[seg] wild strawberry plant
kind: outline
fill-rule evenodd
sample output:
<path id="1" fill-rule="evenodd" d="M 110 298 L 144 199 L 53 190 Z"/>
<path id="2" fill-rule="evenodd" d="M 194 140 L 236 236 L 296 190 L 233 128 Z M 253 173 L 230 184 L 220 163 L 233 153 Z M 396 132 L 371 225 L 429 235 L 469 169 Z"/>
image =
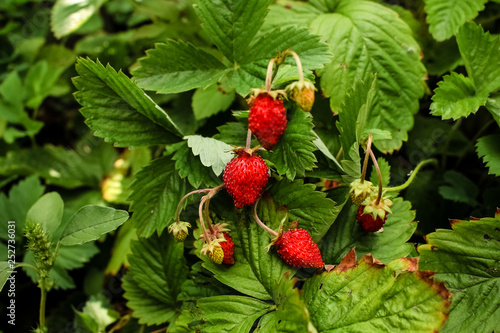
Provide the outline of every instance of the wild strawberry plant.
<path id="1" fill-rule="evenodd" d="M 121 2 L 88 0 L 79 7 L 59 0 L 49 9 L 51 20 L 35 37 L 16 39 L 16 23 L 34 10 L 16 1 L 0 6 L 12 12 L 11 24 L 0 32 L 17 51 L 3 58 L 0 89 L 1 183 L 0 207 L 2 250 L 16 260 L 0 262 L 0 285 L 7 290 L 13 269 L 21 268 L 40 290 L 39 314 L 31 326 L 37 332 L 72 330 L 91 332 L 312 332 L 389 331 L 492 332 L 500 329 L 499 285 L 500 231 L 500 136 L 500 40 L 498 36 L 499 1 L 467 0 L 459 3 L 449 0 L 404 1 L 395 6 L 387 1 L 349 0 L 273 1 L 267 0 L 222 0 Z M 73 125 L 65 125 L 72 147 L 61 138 L 55 146 L 50 136 L 51 121 L 66 108 L 75 110 Z M 64 300 L 74 307 L 69 326 L 61 323 L 66 314 L 49 301 L 58 291 L 76 288 L 75 297 L 83 301 Z M 84 266 L 85 278 L 67 272 Z M 9 234 L 9 221 L 16 221 L 15 231 Z M 493 217 L 466 219 L 466 215 L 489 216 Z"/>

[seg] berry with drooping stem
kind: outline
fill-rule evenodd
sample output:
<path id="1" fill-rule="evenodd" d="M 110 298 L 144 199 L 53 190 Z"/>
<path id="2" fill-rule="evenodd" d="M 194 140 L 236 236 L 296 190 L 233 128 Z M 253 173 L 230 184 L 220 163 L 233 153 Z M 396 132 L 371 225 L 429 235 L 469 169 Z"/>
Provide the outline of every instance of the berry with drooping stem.
<path id="1" fill-rule="evenodd" d="M 296 63 L 299 76 L 299 80 L 288 85 L 286 89 L 291 99 L 295 101 L 298 106 L 303 110 L 307 112 L 310 112 L 314 103 L 315 95 L 315 91 L 317 90 L 312 82 L 304 80 L 303 70 L 299 56 L 294 51 L 288 50 L 283 53 L 285 56 L 289 54 L 293 56 Z"/>
<path id="2" fill-rule="evenodd" d="M 356 219 L 358 223 L 363 230 L 367 232 L 375 232 L 381 229 L 388 217 L 388 214 L 392 213 L 390 206 L 392 206 L 392 201 L 386 197 L 382 197 L 378 200 L 378 194 L 366 199 L 359 207 L 356 215 Z"/>
<path id="3" fill-rule="evenodd" d="M 183 242 L 186 238 L 188 234 L 188 228 L 190 228 L 191 224 L 187 222 L 178 221 L 170 225 L 168 229 L 168 232 L 173 234 L 174 238 L 179 242 Z"/>
<path id="4" fill-rule="evenodd" d="M 316 243 L 315 243 L 307 230 L 299 228 L 283 231 L 283 221 L 281 224 L 278 232 L 271 229 L 261 221 L 257 214 L 257 203 L 256 203 L 253 210 L 254 218 L 258 225 L 268 232 L 272 234 L 274 238 L 268 247 L 276 246 L 277 252 L 286 263 L 293 266 L 301 268 L 320 268 L 324 266 L 320 251 Z"/>
<path id="5" fill-rule="evenodd" d="M 237 156 L 230 161 L 226 166 L 224 170 L 223 179 L 226 189 L 233 199 L 236 208 L 238 209 L 248 205 L 254 204 L 261 194 L 268 181 L 269 174 L 269 170 L 264 160 L 259 156 L 254 155 L 254 150 L 238 149 L 235 152 Z"/>
<path id="6" fill-rule="evenodd" d="M 270 92 L 258 92 L 251 102 L 248 121 L 250 130 L 257 138 L 260 143 L 265 149 L 270 150 L 278 143 L 286 129 L 287 125 L 286 110 L 282 101 L 277 96 L 273 96 Z"/>
<path id="7" fill-rule="evenodd" d="M 361 179 L 355 179 L 350 185 L 350 194 L 352 201 L 355 205 L 359 205 L 371 194 L 374 189 L 373 183 L 369 181 L 366 181 L 362 182 Z"/>

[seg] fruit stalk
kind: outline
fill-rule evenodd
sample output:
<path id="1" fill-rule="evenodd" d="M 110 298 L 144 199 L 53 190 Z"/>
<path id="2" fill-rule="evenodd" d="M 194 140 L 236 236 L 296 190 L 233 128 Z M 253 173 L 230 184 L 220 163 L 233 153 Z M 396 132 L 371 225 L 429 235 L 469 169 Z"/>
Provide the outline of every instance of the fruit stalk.
<path id="1" fill-rule="evenodd" d="M 369 157 L 371 150 L 371 146 L 373 137 L 371 133 L 368 138 L 367 147 L 364 161 L 362 170 L 361 179 L 361 183 L 364 183 Z"/>
<path id="2" fill-rule="evenodd" d="M 270 228 L 262 222 L 259 218 L 257 214 L 257 208 L 258 202 L 261 200 L 258 200 L 254 205 L 253 213 L 255 221 L 256 221 L 259 226 L 271 234 L 275 237 L 279 236 L 278 235 L 278 233 Z"/>
<path id="3" fill-rule="evenodd" d="M 374 154 L 371 148 L 369 153 L 371 157 L 375 167 L 377 173 L 378 179 L 378 194 L 377 199 L 375 205 L 377 205 L 379 204 L 382 197 L 382 193 L 383 189 L 381 173 L 378 163 Z"/>
<path id="4" fill-rule="evenodd" d="M 273 70 L 274 64 L 276 60 L 274 57 L 273 59 L 271 59 L 268 65 L 267 71 L 266 75 L 265 88 L 268 93 L 271 91 L 271 86 L 273 75 Z"/>
<path id="5" fill-rule="evenodd" d="M 303 68 L 299 57 L 294 51 L 288 50 L 284 52 L 284 55 L 288 55 L 288 54 L 292 55 L 296 63 L 297 68 L 299 76 L 299 82 L 304 82 Z"/>
<path id="6" fill-rule="evenodd" d="M 192 194 L 209 192 L 213 189 L 198 189 L 200 190 L 195 190 L 185 195 L 180 201 L 177 207 L 176 212 L 176 222 L 180 222 L 180 213 L 182 205 L 182 203 Z"/>
<path id="7" fill-rule="evenodd" d="M 386 193 L 387 192 L 392 191 L 400 191 L 406 188 L 410 185 L 420 169 L 427 164 L 434 163 L 432 164 L 436 164 L 439 162 L 435 159 L 426 159 L 428 160 L 421 161 L 412 172 L 410 176 L 406 182 L 401 185 L 394 187 L 385 188 Z"/>

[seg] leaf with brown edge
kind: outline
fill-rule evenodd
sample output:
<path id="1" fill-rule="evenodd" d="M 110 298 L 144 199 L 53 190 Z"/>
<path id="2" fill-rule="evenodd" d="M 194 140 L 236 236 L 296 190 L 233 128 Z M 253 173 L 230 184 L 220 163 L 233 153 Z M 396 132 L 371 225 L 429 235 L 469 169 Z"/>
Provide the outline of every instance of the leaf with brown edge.
<path id="1" fill-rule="evenodd" d="M 368 254 L 356 262 L 354 249 L 352 249 L 335 269 L 312 277 L 305 282 L 302 295 L 306 302 L 307 307 L 311 316 L 311 321 L 318 332 L 424 332 L 437 331 L 447 319 L 447 312 L 450 305 L 450 294 L 442 283 L 435 282 L 431 272 L 418 272 L 418 258 L 401 258 L 384 265 Z"/>

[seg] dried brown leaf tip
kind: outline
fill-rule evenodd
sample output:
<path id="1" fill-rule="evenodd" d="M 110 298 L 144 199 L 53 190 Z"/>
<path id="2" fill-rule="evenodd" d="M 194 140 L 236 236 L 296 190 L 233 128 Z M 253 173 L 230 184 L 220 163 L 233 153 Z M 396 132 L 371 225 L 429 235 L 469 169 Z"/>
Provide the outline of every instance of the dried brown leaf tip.
<path id="1" fill-rule="evenodd" d="M 497 208 L 495 214 L 495 218 L 500 219 L 500 208 Z"/>
<path id="2" fill-rule="evenodd" d="M 334 268 L 333 271 L 340 272 L 345 272 L 356 267 L 357 267 L 356 258 L 355 248 L 353 247 L 349 252 L 349 253 L 344 256 L 339 265 Z"/>
<path id="3" fill-rule="evenodd" d="M 410 272 L 414 272 L 418 271 L 419 257 L 404 257 L 400 259 L 406 266 L 406 270 Z"/>
<path id="4" fill-rule="evenodd" d="M 449 219 L 450 224 L 453 228 L 453 225 L 461 221 L 457 219 Z"/>
<path id="5" fill-rule="evenodd" d="M 435 273 L 431 271 L 417 271 L 416 273 L 418 278 L 430 285 L 436 292 L 436 294 L 440 295 L 445 302 L 445 307 L 447 308 L 450 306 L 451 302 L 452 293 L 446 288 L 443 282 L 435 281 L 433 277 Z"/>

